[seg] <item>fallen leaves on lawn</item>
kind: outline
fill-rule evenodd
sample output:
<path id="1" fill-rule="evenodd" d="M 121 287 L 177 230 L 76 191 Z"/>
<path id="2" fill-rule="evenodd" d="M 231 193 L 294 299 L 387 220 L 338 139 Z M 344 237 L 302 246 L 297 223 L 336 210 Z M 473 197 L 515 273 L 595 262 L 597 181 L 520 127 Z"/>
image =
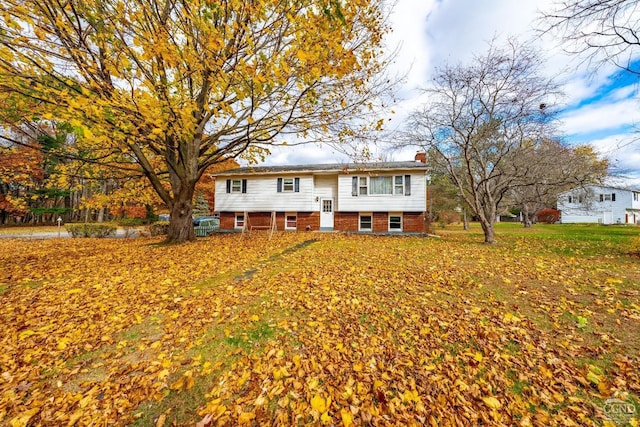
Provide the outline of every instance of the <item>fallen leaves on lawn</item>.
<path id="1" fill-rule="evenodd" d="M 312 235 L 317 242 L 305 246 L 309 234 L 283 234 L 270 241 L 260 237 L 217 236 L 177 247 L 148 246 L 149 240 L 119 241 L 12 242 L 10 265 L 3 244 L 0 275 L 8 289 L 2 293 L 0 375 L 0 422 L 15 425 L 44 425 L 105 423 L 126 424 L 134 421 L 133 413 L 143 402 L 158 401 L 206 383 L 208 393 L 191 419 L 181 423 L 209 425 L 534 425 L 601 425 L 605 415 L 598 403 L 621 392 L 640 394 L 638 347 L 617 341 L 614 319 L 623 319 L 629 335 L 637 335 L 638 295 L 633 293 L 638 272 L 623 259 L 592 259 L 587 267 L 583 258 L 559 257 L 545 250 L 542 242 L 514 240 L 508 250 L 461 241 L 363 236 Z M 200 350 L 212 328 L 219 328 L 221 339 L 237 344 L 226 366 L 203 358 Z M 161 413 L 154 423 L 170 425 L 170 413 Z"/>

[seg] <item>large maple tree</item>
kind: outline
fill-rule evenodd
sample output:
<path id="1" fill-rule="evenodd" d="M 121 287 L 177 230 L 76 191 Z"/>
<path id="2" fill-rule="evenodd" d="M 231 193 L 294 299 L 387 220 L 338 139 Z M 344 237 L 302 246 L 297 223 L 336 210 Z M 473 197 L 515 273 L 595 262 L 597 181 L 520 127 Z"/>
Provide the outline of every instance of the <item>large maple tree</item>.
<path id="1" fill-rule="evenodd" d="M 380 0 L 250 0 L 213 1 L 209 0 L 73 0 L 62 2 L 44 2 L 36 0 L 0 0 L 0 90 L 11 99 L 13 113 L 2 121 L 34 120 L 64 120 L 79 129 L 86 157 L 93 161 L 127 158 L 140 169 L 172 213 L 168 240 L 176 242 L 194 239 L 191 221 L 194 187 L 209 166 L 236 157 L 254 159 L 267 152 L 270 145 L 283 143 L 283 134 L 293 134 L 305 141 L 319 140 L 324 131 L 342 137 L 353 134 L 344 128 L 346 122 L 362 124 L 376 95 L 387 83 L 380 73 L 384 65 L 379 56 L 381 40 L 386 30 L 384 6 Z"/>

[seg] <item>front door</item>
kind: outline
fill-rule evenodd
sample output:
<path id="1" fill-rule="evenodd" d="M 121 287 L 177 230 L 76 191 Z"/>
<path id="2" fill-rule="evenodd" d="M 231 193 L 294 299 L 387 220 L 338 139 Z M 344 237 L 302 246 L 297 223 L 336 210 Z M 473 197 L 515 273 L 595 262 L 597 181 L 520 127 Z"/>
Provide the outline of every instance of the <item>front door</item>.
<path id="1" fill-rule="evenodd" d="M 320 200 L 320 228 L 327 230 L 332 230 L 334 226 L 334 213 L 333 198 L 324 198 Z"/>

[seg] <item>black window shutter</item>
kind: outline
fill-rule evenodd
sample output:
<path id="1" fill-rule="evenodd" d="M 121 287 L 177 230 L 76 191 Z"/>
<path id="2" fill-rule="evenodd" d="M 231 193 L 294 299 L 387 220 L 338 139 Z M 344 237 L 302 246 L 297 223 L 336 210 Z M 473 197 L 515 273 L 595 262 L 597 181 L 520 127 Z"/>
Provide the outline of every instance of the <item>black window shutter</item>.
<path id="1" fill-rule="evenodd" d="M 599 195 L 600 199 L 600 202 L 604 201 L 604 195 L 602 194 Z"/>
<path id="2" fill-rule="evenodd" d="M 282 192 L 283 178 L 277 178 L 277 192 Z"/>
<path id="3" fill-rule="evenodd" d="M 359 177 L 355 176 L 353 177 L 352 178 L 352 196 L 357 196 L 358 194 L 358 178 Z"/>
<path id="4" fill-rule="evenodd" d="M 411 194 L 411 175 L 405 175 L 404 179 L 405 191 L 405 196 L 410 196 Z"/>
<path id="5" fill-rule="evenodd" d="M 294 190 L 295 192 L 299 192 L 300 190 L 300 178 L 295 178 L 294 181 Z"/>
<path id="6" fill-rule="evenodd" d="M 246 179 L 242 179 L 242 193 L 246 193 L 247 191 L 247 181 Z"/>
<path id="7" fill-rule="evenodd" d="M 231 191 L 231 181 L 232 180 L 228 179 L 226 181 L 226 193 L 230 193 Z"/>
<path id="8" fill-rule="evenodd" d="M 613 201 L 617 200 L 615 198 L 615 193 L 612 193 L 612 195 L 611 200 Z"/>

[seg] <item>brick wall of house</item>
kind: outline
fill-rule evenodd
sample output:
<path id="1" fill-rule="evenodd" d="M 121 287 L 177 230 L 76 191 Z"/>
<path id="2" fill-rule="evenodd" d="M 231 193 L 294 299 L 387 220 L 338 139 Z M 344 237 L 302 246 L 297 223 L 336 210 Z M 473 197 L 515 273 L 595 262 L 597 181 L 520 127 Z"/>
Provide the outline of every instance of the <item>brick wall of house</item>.
<path id="1" fill-rule="evenodd" d="M 230 230 L 234 229 L 235 221 L 235 213 L 233 212 L 220 212 L 220 229 L 223 230 Z"/>
<path id="2" fill-rule="evenodd" d="M 359 217 L 358 212 L 335 212 L 334 217 L 334 229 L 340 231 L 346 231 L 357 232 L 359 227 L 358 225 Z"/>
<path id="3" fill-rule="evenodd" d="M 266 228 L 270 227 L 271 223 L 272 212 L 249 212 L 248 215 L 249 221 L 247 225 L 253 227 L 262 227 Z M 276 213 L 276 223 L 278 229 L 283 229 L 284 225 L 284 213 Z"/>
<path id="4" fill-rule="evenodd" d="M 319 230 L 320 224 L 320 216 L 319 212 L 297 212 L 297 231 L 306 231 L 308 226 L 310 231 L 315 231 Z"/>
<path id="5" fill-rule="evenodd" d="M 335 212 L 334 217 L 334 230 L 349 232 L 358 232 L 359 226 L 359 212 Z M 423 212 L 403 212 L 403 232 L 426 232 Z M 297 231 L 306 231 L 308 226 L 311 231 L 319 230 L 320 224 L 320 216 L 319 212 L 297 212 Z M 269 227 L 271 219 L 271 212 L 252 212 L 248 214 L 249 216 L 249 224 L 254 227 Z M 384 212 L 373 212 L 373 232 L 388 232 L 388 213 Z M 235 223 L 235 212 L 220 212 L 220 230 L 233 230 Z M 278 212 L 276 215 L 276 225 L 278 230 L 284 230 L 285 220 L 285 212 Z"/>
<path id="6" fill-rule="evenodd" d="M 373 212 L 373 232 L 387 232 L 389 227 L 388 226 L 388 212 Z"/>
<path id="7" fill-rule="evenodd" d="M 403 231 L 406 232 L 421 232 L 421 233 L 426 231 L 423 212 L 403 212 Z"/>

